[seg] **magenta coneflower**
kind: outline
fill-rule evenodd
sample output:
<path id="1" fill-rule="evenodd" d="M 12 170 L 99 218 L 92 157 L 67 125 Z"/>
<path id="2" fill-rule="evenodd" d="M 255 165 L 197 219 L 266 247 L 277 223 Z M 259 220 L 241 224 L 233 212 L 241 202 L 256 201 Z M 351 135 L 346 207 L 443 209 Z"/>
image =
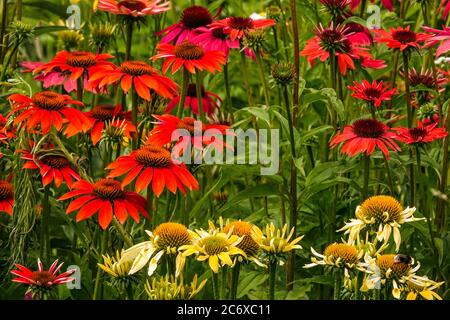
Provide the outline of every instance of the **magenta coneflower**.
<path id="1" fill-rule="evenodd" d="M 201 91 L 202 99 L 202 108 L 204 112 L 208 115 L 212 115 L 215 110 L 219 108 L 218 102 L 221 102 L 221 98 L 217 95 L 211 92 L 207 92 L 202 85 Z M 194 114 L 199 115 L 198 104 L 198 100 L 196 92 L 196 84 L 189 84 L 185 100 L 184 108 L 190 108 Z M 177 96 L 168 103 L 165 113 L 169 113 L 178 105 L 180 100 L 180 96 Z"/>
<path id="2" fill-rule="evenodd" d="M 206 27 L 201 27 L 195 30 L 195 34 L 192 39 L 192 42 L 200 44 L 205 50 L 212 51 L 216 50 L 221 51 L 228 57 L 230 49 L 239 49 L 240 45 L 239 40 L 231 40 L 228 34 L 224 33 L 224 29 L 220 28 L 210 29 Z"/>
<path id="3" fill-rule="evenodd" d="M 350 96 L 367 101 L 373 104 L 373 106 L 378 107 L 381 105 L 382 101 L 386 101 L 390 100 L 395 93 L 396 89 L 389 89 L 389 84 L 383 86 L 383 81 L 378 82 L 375 80 L 371 83 L 364 79 L 361 84 L 355 81 L 353 86 L 348 86 L 348 88 L 354 92 Z"/>
<path id="4" fill-rule="evenodd" d="M 195 34 L 195 30 L 201 27 L 205 27 L 213 22 L 213 17 L 207 8 L 200 6 L 192 6 L 187 8 L 182 12 L 181 16 L 180 21 L 157 33 L 157 35 L 162 35 L 161 43 L 169 43 L 178 44 L 186 40 L 192 40 L 192 38 Z"/>

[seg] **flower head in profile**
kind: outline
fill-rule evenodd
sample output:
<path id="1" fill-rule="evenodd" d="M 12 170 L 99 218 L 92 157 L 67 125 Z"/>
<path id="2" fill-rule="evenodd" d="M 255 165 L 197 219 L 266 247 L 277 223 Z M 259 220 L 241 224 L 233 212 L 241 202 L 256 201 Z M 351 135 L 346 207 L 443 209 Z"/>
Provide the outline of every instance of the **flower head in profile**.
<path id="1" fill-rule="evenodd" d="M 343 144 L 341 151 L 342 154 L 346 154 L 352 157 L 360 153 L 364 153 L 369 157 L 376 149 L 380 149 L 387 158 L 389 158 L 389 149 L 396 151 L 401 150 L 394 140 L 397 136 L 386 124 L 374 119 L 360 119 L 353 122 L 354 124 L 345 126 L 342 133 L 338 133 L 330 140 L 330 146 L 334 148 L 341 144 Z"/>
<path id="2" fill-rule="evenodd" d="M 186 40 L 192 40 L 195 34 L 196 30 L 203 27 L 204 28 L 213 22 L 213 17 L 209 10 L 206 7 L 194 5 L 184 9 L 181 15 L 179 22 L 172 25 L 165 29 L 158 32 L 157 35 L 163 36 L 160 42 L 163 43 L 168 43 L 179 44 Z"/>
<path id="3" fill-rule="evenodd" d="M 73 278 L 69 277 L 76 270 L 70 270 L 61 273 L 59 272 L 64 263 L 58 264 L 58 260 L 54 261 L 48 270 L 45 270 L 41 261 L 38 257 L 38 270 L 33 271 L 20 264 L 15 265 L 17 269 L 10 272 L 16 277 L 11 281 L 28 285 L 29 285 L 28 292 L 30 292 L 33 298 L 37 298 L 39 299 L 44 297 L 53 289 L 59 285 L 73 281 Z"/>
<path id="4" fill-rule="evenodd" d="M 438 293 L 434 292 L 446 282 L 436 282 L 426 277 L 422 277 L 421 279 L 415 279 L 407 280 L 405 284 L 400 284 L 399 288 L 403 295 L 404 299 L 409 300 L 415 300 L 420 297 L 426 300 L 442 300 L 442 297 Z"/>
<path id="5" fill-rule="evenodd" d="M 161 97 L 170 99 L 177 95 L 178 85 L 169 78 L 162 75 L 154 68 L 144 61 L 124 61 L 118 66 L 112 64 L 96 67 L 92 72 L 90 79 L 90 84 L 94 87 L 101 89 L 105 87 L 119 82 L 122 90 L 127 94 L 132 88 L 143 99 L 147 101 L 151 100 L 151 95 L 152 91 Z"/>
<path id="6" fill-rule="evenodd" d="M 73 105 L 83 106 L 82 102 L 73 99 L 69 96 L 50 91 L 44 91 L 36 93 L 31 97 L 20 94 L 13 94 L 7 98 L 14 105 L 10 114 L 20 113 L 14 120 L 14 124 L 22 124 L 30 131 L 36 129 L 39 125 L 43 134 L 47 134 L 52 126 L 58 131 L 61 131 L 66 123 L 72 124 L 76 133 L 89 131 L 90 122 L 82 112 L 70 106 Z"/>
<path id="7" fill-rule="evenodd" d="M 328 27 L 318 26 L 315 31 L 315 36 L 307 41 L 305 48 L 300 53 L 301 56 L 305 56 L 310 64 L 313 65 L 315 60 L 318 59 L 323 62 L 329 59 L 332 55 L 336 57 L 341 74 L 345 75 L 348 69 L 356 70 L 355 60 L 361 61 L 361 66 L 365 68 L 381 69 L 385 67 L 384 61 L 380 60 L 374 60 L 372 55 L 367 47 L 370 43 L 363 39 L 358 34 L 350 33 L 348 27 L 344 25 L 334 25 L 333 23 Z"/>
<path id="8" fill-rule="evenodd" d="M 253 226 L 252 232 L 252 236 L 254 240 L 258 243 L 262 251 L 269 255 L 282 255 L 294 250 L 302 249 L 301 245 L 298 244 L 304 236 L 301 236 L 294 238 L 294 229 L 293 227 L 288 234 L 288 228 L 286 223 L 281 229 L 274 227 L 276 226 L 272 223 L 266 225 L 264 232 L 257 226 Z"/>
<path id="9" fill-rule="evenodd" d="M 117 250 L 115 255 L 111 256 L 107 254 L 106 255 L 102 254 L 103 263 L 98 263 L 98 266 L 106 273 L 110 276 L 110 282 L 111 286 L 117 289 L 121 293 L 125 293 L 127 289 L 133 284 L 138 283 L 138 277 L 129 274 L 133 262 L 130 258 L 129 260 L 123 259 L 124 253 L 123 248 L 121 251 Z"/>
<path id="10" fill-rule="evenodd" d="M 219 102 L 222 101 L 220 97 L 214 93 L 206 91 L 202 85 L 201 92 L 202 108 L 204 112 L 208 115 L 212 115 L 219 107 Z M 185 101 L 184 107 L 190 109 L 195 115 L 199 115 L 199 100 L 197 97 L 196 88 L 196 84 L 189 84 L 186 96 Z M 178 95 L 169 102 L 165 111 L 165 113 L 169 113 L 176 107 L 177 107 L 180 101 L 180 96 Z"/>
<path id="11" fill-rule="evenodd" d="M 133 261 L 128 274 L 134 274 L 140 270 L 148 264 L 148 275 L 152 276 L 156 269 L 160 260 L 164 256 L 177 257 L 178 253 L 178 249 L 184 246 L 192 243 L 193 233 L 182 224 L 171 222 L 167 222 L 159 225 L 153 230 L 153 232 L 146 230 L 149 240 L 135 245 L 125 250 L 122 256 L 122 261 Z M 179 263 L 179 259 L 177 258 L 177 263 Z"/>
<path id="12" fill-rule="evenodd" d="M 447 135 L 446 129 L 437 127 L 438 123 L 433 123 L 425 125 L 420 121 L 417 122 L 417 127 L 411 128 L 396 128 L 397 136 L 397 140 L 401 141 L 407 144 L 417 144 L 422 145 L 430 143 L 436 140 L 445 138 Z"/>
<path id="13" fill-rule="evenodd" d="M 422 44 L 426 41 L 430 39 L 431 35 L 423 33 L 417 33 L 411 30 L 410 26 L 404 27 L 392 28 L 388 31 L 381 29 L 374 29 L 375 37 L 375 42 L 380 43 L 385 43 L 389 48 L 399 50 L 401 51 L 415 49 L 421 49 Z"/>
<path id="14" fill-rule="evenodd" d="M 174 194 L 179 189 L 184 195 L 186 192 L 186 187 L 190 190 L 198 190 L 199 186 L 197 181 L 183 163 L 175 164 L 169 151 L 164 147 L 154 144 L 147 144 L 139 149 L 132 151 L 129 155 L 121 156 L 105 168 L 112 171 L 107 176 L 111 178 L 127 174 L 122 182 L 122 186 L 126 186 L 135 180 L 135 191 L 139 192 L 147 188 L 151 182 L 151 187 L 156 196 L 160 196 L 165 187 Z"/>
<path id="15" fill-rule="evenodd" d="M 351 95 L 351 96 L 358 99 L 364 100 L 370 103 L 376 107 L 380 107 L 383 101 L 387 101 L 391 100 L 396 91 L 395 87 L 394 89 L 389 89 L 389 84 L 383 86 L 383 81 L 378 82 L 375 80 L 371 83 L 364 79 L 361 83 L 354 81 L 354 85 L 347 87 L 354 92 Z"/>
<path id="16" fill-rule="evenodd" d="M 311 247 L 311 251 L 314 255 L 311 259 L 312 263 L 304 265 L 304 268 L 309 268 L 321 265 L 326 266 L 330 266 L 338 268 L 344 268 L 347 270 L 352 270 L 359 267 L 361 261 L 360 261 L 364 254 L 364 250 L 359 250 L 356 246 L 345 243 L 332 243 L 325 248 L 323 254 L 320 254 Z"/>
<path id="17" fill-rule="evenodd" d="M 197 294 L 201 292 L 207 281 L 206 278 L 198 284 L 198 278 L 195 274 L 192 282 L 188 283 L 184 283 L 183 277 L 177 277 L 169 276 L 167 273 L 165 277 L 153 278 L 151 282 L 148 279 L 145 285 L 145 290 L 150 300 L 190 300 L 194 299 Z"/>
<path id="18" fill-rule="evenodd" d="M 146 199 L 134 192 L 124 190 L 120 182 L 116 180 L 107 178 L 105 179 L 100 179 L 93 183 L 83 180 L 77 181 L 73 186 L 73 190 L 59 198 L 60 201 L 69 199 L 74 197 L 78 197 L 70 203 L 66 210 L 67 215 L 68 214 L 77 210 L 76 223 L 88 219 L 98 212 L 98 221 L 101 228 L 105 230 L 110 224 L 114 216 L 123 224 L 129 215 L 138 223 L 140 219 L 139 213 L 148 218 L 148 214 L 146 210 Z"/>
<path id="19" fill-rule="evenodd" d="M 215 21 L 208 26 L 212 30 L 218 29 L 222 29 L 224 34 L 229 34 L 232 41 L 237 39 L 242 40 L 246 34 L 253 31 L 270 27 L 276 24 L 275 20 L 271 19 L 254 19 L 247 17 L 237 17 L 233 16 L 221 20 Z"/>
<path id="20" fill-rule="evenodd" d="M 14 191 L 13 186 L 9 181 L 5 180 L 0 180 L 0 212 L 5 212 L 9 215 L 12 216 L 13 212 L 14 198 Z"/>
<path id="21" fill-rule="evenodd" d="M 58 189 L 64 181 L 70 189 L 72 188 L 73 182 L 81 179 L 79 175 L 75 170 L 71 163 L 63 153 L 51 150 L 41 150 L 35 153 L 33 153 L 27 150 L 21 150 L 22 156 L 21 158 L 25 160 L 24 169 L 39 170 L 39 172 L 42 177 L 42 183 L 44 187 L 48 186 L 52 181 Z"/>
<path id="22" fill-rule="evenodd" d="M 153 61 L 160 59 L 164 59 L 163 67 L 162 68 L 163 73 L 167 73 L 168 69 L 172 66 L 172 74 L 174 74 L 182 68 L 195 75 L 196 72 L 205 70 L 208 72 L 213 74 L 217 71 L 221 71 L 221 67 L 226 63 L 226 59 L 225 54 L 221 51 L 216 50 L 214 51 L 208 51 L 200 45 L 186 40 L 176 45 L 172 45 L 167 43 L 160 43 L 157 47 L 158 53 L 153 57 Z"/>
<path id="23" fill-rule="evenodd" d="M 424 219 L 420 218 L 415 218 L 413 215 L 416 209 L 408 207 L 405 210 L 400 203 L 394 198 L 390 196 L 379 195 L 373 196 L 365 200 L 361 205 L 356 208 L 356 219 L 352 219 L 342 228 L 337 231 L 345 231 L 349 236 L 348 243 L 353 243 L 360 238 L 360 232 L 366 229 L 367 231 L 376 233 L 377 239 L 386 243 L 390 238 L 392 233 L 396 246 L 396 250 L 400 249 L 401 239 L 400 228 L 402 224 Z"/>
<path id="24" fill-rule="evenodd" d="M 218 229 L 209 221 L 210 227 L 208 231 L 202 230 L 196 230 L 193 236 L 192 244 L 186 245 L 179 248 L 180 253 L 176 273 L 177 276 L 181 274 L 185 264 L 185 259 L 190 256 L 195 254 L 197 261 L 207 261 L 210 268 L 214 273 L 218 273 L 220 268 L 226 265 L 233 267 L 235 263 L 232 258 L 240 256 L 247 257 L 244 251 L 238 248 L 238 244 L 242 241 L 243 238 L 232 234 L 232 230 L 226 233 Z"/>
<path id="25" fill-rule="evenodd" d="M 169 10 L 170 10 L 170 1 L 164 2 L 162 0 L 99 0 L 96 9 L 107 12 L 117 15 L 130 16 L 135 18 L 142 17 L 149 15 L 153 15 L 160 14 Z"/>

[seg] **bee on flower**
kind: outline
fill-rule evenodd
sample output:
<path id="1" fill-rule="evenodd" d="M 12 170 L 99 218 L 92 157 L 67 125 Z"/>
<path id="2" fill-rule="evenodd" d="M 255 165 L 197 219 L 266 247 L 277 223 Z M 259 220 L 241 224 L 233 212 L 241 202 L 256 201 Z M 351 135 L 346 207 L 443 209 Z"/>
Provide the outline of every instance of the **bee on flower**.
<path id="1" fill-rule="evenodd" d="M 425 218 L 415 218 L 413 215 L 416 209 L 408 207 L 405 210 L 397 200 L 390 196 L 378 195 L 366 199 L 361 205 L 356 208 L 356 219 L 352 219 L 342 228 L 337 231 L 345 231 L 344 233 L 349 235 L 349 243 L 352 243 L 360 238 L 360 234 L 364 229 L 376 232 L 377 240 L 387 242 L 392 234 L 396 245 L 397 252 L 401 243 L 401 239 L 400 228 L 402 224 L 415 221 L 423 220 Z"/>

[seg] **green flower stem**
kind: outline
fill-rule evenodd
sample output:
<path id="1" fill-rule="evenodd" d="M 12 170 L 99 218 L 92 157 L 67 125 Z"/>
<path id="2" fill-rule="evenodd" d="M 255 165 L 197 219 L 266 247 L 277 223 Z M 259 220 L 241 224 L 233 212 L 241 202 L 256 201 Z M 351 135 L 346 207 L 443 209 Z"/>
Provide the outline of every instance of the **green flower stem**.
<path id="1" fill-rule="evenodd" d="M 204 114 L 202 99 L 202 76 L 200 72 L 198 72 L 196 76 L 196 93 L 198 104 L 198 109 L 201 121 L 203 122 L 201 123 L 206 123 L 205 112 Z"/>
<path id="2" fill-rule="evenodd" d="M 234 117 L 232 103 L 230 86 L 229 79 L 228 67 L 228 63 L 225 63 L 223 71 L 224 69 L 223 76 L 224 74 L 224 79 L 226 94 L 226 101 L 225 106 L 227 113 L 231 118 L 231 122 L 234 123 Z"/>
<path id="3" fill-rule="evenodd" d="M 362 285 L 363 277 L 363 273 L 358 271 L 357 272 L 356 276 L 355 291 L 355 300 L 361 300 L 361 290 L 360 290 Z"/>
<path id="4" fill-rule="evenodd" d="M 83 102 L 83 77 L 81 77 L 77 79 L 77 100 L 81 102 Z"/>
<path id="5" fill-rule="evenodd" d="M 334 272 L 334 287 L 333 296 L 333 300 L 340 300 L 340 295 L 342 279 L 342 274 L 339 269 Z"/>
<path id="6" fill-rule="evenodd" d="M 263 92 L 266 106 L 270 106 L 270 97 L 268 89 L 268 85 L 266 79 L 265 73 L 264 71 L 264 67 L 260 53 L 260 52 L 257 51 L 256 54 L 256 61 L 258 68 L 261 80 L 263 87 Z"/>
<path id="7" fill-rule="evenodd" d="M 50 257 L 50 253 L 51 249 L 50 244 L 49 223 L 50 215 L 50 205 L 49 200 L 50 190 L 47 185 L 44 189 L 44 195 L 42 205 L 43 209 L 42 213 L 41 230 L 41 256 L 43 260 L 47 263 L 49 263 Z"/>
<path id="8" fill-rule="evenodd" d="M 94 289 L 92 300 L 97 300 L 99 296 L 99 292 L 101 288 L 100 280 L 102 272 L 100 267 L 97 266 L 97 270 L 96 275 Z M 100 253 L 98 258 L 98 262 L 102 264 L 102 254 L 104 253 L 106 244 L 107 236 L 107 230 L 103 230 L 101 236 L 101 242 Z"/>
<path id="9" fill-rule="evenodd" d="M 154 217 L 152 217 L 153 207 L 153 193 L 152 188 L 150 183 L 147 188 L 147 212 L 149 216 L 149 217 L 154 219 Z"/>
<path id="10" fill-rule="evenodd" d="M 409 62 L 408 53 L 405 51 L 402 52 L 403 61 L 404 73 L 405 91 L 405 95 L 407 110 L 407 118 L 408 128 L 411 128 L 413 120 L 413 116 L 411 102 L 410 86 L 409 79 Z"/>
<path id="11" fill-rule="evenodd" d="M 236 300 L 237 296 L 237 291 L 239 280 L 241 264 L 241 262 L 236 262 L 235 266 L 233 267 L 231 284 L 230 297 L 231 300 Z"/>
<path id="12" fill-rule="evenodd" d="M 18 40 L 14 40 L 14 43 L 11 50 L 6 57 L 6 60 L 4 64 L 2 69 L 2 73 L 0 77 L 0 81 L 4 81 L 6 76 L 7 70 L 14 54 L 18 49 L 20 45 L 20 43 Z"/>
<path id="13" fill-rule="evenodd" d="M 112 223 L 117 231 L 118 231 L 124 241 L 124 242 L 128 247 L 132 247 L 133 246 L 133 242 L 130 236 L 126 231 L 120 222 L 119 222 L 115 216 L 114 218 L 113 216 Z"/>
<path id="14" fill-rule="evenodd" d="M 218 274 L 213 271 L 211 271 L 212 273 L 212 280 L 213 290 L 214 298 L 215 300 L 219 300 L 219 283 Z"/>
<path id="15" fill-rule="evenodd" d="M 363 155 L 364 159 L 364 170 L 363 172 L 364 176 L 362 193 L 363 199 L 366 199 L 368 196 L 368 190 L 370 171 L 370 157 L 367 155 L 365 154 Z"/>
<path id="16" fill-rule="evenodd" d="M 127 21 L 126 28 L 126 44 L 125 61 L 127 61 L 131 59 L 131 48 L 132 44 L 133 28 L 134 21 L 133 18 L 129 18 Z"/>
<path id="17" fill-rule="evenodd" d="M 269 259 L 269 284 L 268 299 L 271 300 L 275 300 L 275 284 L 276 276 L 277 262 L 278 264 L 277 258 L 273 257 Z"/>
<path id="18" fill-rule="evenodd" d="M 222 273 L 221 290 L 220 295 L 220 299 L 222 300 L 226 299 L 226 290 L 228 286 L 228 272 L 229 268 L 225 267 L 223 267 L 221 271 Z M 235 263 L 238 264 L 239 264 L 239 262 Z"/>
<path id="19" fill-rule="evenodd" d="M 292 22 L 293 47 L 293 55 L 295 74 L 294 78 L 293 91 L 293 102 L 292 100 L 294 120 L 297 118 L 297 113 L 298 109 L 297 108 L 299 104 L 299 85 L 300 69 L 299 48 L 300 44 L 299 37 L 299 31 L 297 17 L 297 4 L 296 0 L 290 0 L 290 10 Z"/>
<path id="20" fill-rule="evenodd" d="M 373 300 L 381 300 L 381 289 L 373 289 Z"/>
<path id="21" fill-rule="evenodd" d="M 7 17 L 8 8 L 7 5 L 7 0 L 2 0 L 1 5 L 1 10 L 2 14 L 0 28 L 0 64 L 3 64 L 4 53 L 6 52 L 6 46 L 4 45 L 4 41 L 6 33 Z"/>
<path id="22" fill-rule="evenodd" d="M 185 69 L 183 69 L 183 73 L 182 88 L 181 90 L 179 103 L 177 113 L 177 117 L 181 119 L 183 116 L 184 106 L 187 93 L 189 84 L 189 72 Z"/>
<path id="23" fill-rule="evenodd" d="M 365 12 L 366 6 L 366 4 L 367 0 L 363 0 L 361 1 L 360 10 L 360 17 L 363 17 Z"/>
<path id="24" fill-rule="evenodd" d="M 253 100 L 252 93 L 249 81 L 248 80 L 249 76 L 245 54 L 244 50 L 241 50 L 241 62 L 242 72 L 244 83 L 245 88 L 249 106 L 253 106 Z"/>
<path id="25" fill-rule="evenodd" d="M 393 181 L 392 176 L 392 174 L 390 168 L 389 161 L 385 155 L 383 153 L 385 167 L 386 171 L 386 176 L 387 174 L 389 188 L 392 195 L 394 195 L 395 190 Z"/>

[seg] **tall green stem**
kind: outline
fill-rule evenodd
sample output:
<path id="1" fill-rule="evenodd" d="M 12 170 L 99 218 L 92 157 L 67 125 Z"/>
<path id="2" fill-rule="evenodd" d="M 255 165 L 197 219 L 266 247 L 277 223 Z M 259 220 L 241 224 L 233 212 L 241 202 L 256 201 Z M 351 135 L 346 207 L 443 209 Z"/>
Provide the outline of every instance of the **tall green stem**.
<path id="1" fill-rule="evenodd" d="M 102 272 L 100 267 L 97 267 L 97 271 L 95 281 L 94 290 L 92 300 L 97 300 L 99 295 L 100 287 L 101 289 L 100 280 Z M 101 263 L 102 261 L 102 255 L 104 252 L 106 244 L 107 232 L 107 230 L 103 230 L 101 236 L 100 255 L 99 253 L 98 262 Z"/>
<path id="2" fill-rule="evenodd" d="M 256 52 L 256 60 L 258 67 L 262 84 L 263 86 L 263 92 L 266 106 L 270 106 L 270 97 L 268 89 L 268 86 L 265 75 L 264 68 L 260 53 L 258 52 Z"/>
<path id="3" fill-rule="evenodd" d="M 336 270 L 334 274 L 334 287 L 333 300 L 340 300 L 341 285 L 342 279 L 342 272 L 341 274 L 340 270 Z"/>
<path id="4" fill-rule="evenodd" d="M 269 300 L 274 300 L 275 298 L 275 285 L 276 275 L 277 263 L 277 259 L 275 258 L 270 258 L 269 261 L 269 287 L 268 296 Z"/>
<path id="5" fill-rule="evenodd" d="M 237 262 L 234 267 L 233 267 L 231 284 L 230 297 L 231 300 L 236 300 L 237 296 L 237 291 L 239 280 L 239 279 L 241 264 L 240 262 Z"/>
<path id="6" fill-rule="evenodd" d="M 293 102 L 292 100 L 294 120 L 297 118 L 297 114 L 299 102 L 299 81 L 300 73 L 299 44 L 300 46 L 299 39 L 299 31 L 297 19 L 297 11 L 296 0 L 290 0 L 290 7 L 292 22 L 293 46 L 293 56 L 295 72 L 293 90 Z"/>
<path id="7" fill-rule="evenodd" d="M 198 72 L 196 76 L 196 93 L 198 104 L 198 109 L 201 121 L 203 122 L 201 123 L 206 123 L 205 112 L 204 114 L 202 99 L 202 76 L 200 72 Z"/>
<path id="8" fill-rule="evenodd" d="M 127 61 L 131 59 L 131 48 L 132 44 L 133 28 L 134 21 L 133 18 L 129 18 L 127 21 L 126 30 L 127 33 L 126 44 L 125 61 Z"/>
<path id="9" fill-rule="evenodd" d="M 177 113 L 178 118 L 180 118 L 180 120 L 183 116 L 184 106 L 187 93 L 189 85 L 189 72 L 185 69 L 183 69 L 183 77 L 182 88 L 181 90 L 179 103 Z"/>
<path id="10" fill-rule="evenodd" d="M 364 173 L 363 171 L 364 177 L 362 193 L 363 199 L 366 199 L 368 196 L 368 190 L 370 171 L 370 157 L 367 155 L 365 154 L 363 155 L 364 159 Z"/>
<path id="11" fill-rule="evenodd" d="M 215 300 L 219 300 L 220 296 L 219 295 L 219 282 L 218 273 L 211 271 L 212 273 L 212 280 L 213 290 L 214 298 Z"/>
<path id="12" fill-rule="evenodd" d="M 228 67 L 228 63 L 227 62 L 224 66 L 224 73 L 223 71 L 225 85 L 226 95 L 226 101 L 225 105 L 226 107 L 227 113 L 231 118 L 231 122 L 234 123 L 234 117 L 232 103 L 231 97 L 231 93 L 229 79 Z"/>
<path id="13" fill-rule="evenodd" d="M 2 0 L 1 5 L 1 10 L 2 14 L 0 28 L 0 64 L 3 64 L 3 60 L 4 54 L 6 51 L 6 46 L 4 43 L 4 39 L 6 34 L 7 16 L 8 7 L 7 6 L 7 0 Z"/>
<path id="14" fill-rule="evenodd" d="M 50 257 L 50 253 L 51 249 L 50 244 L 49 223 L 50 215 L 50 207 L 49 198 L 50 190 L 47 185 L 44 189 L 44 196 L 42 206 L 42 213 L 41 236 L 41 256 L 43 260 L 47 263 L 49 263 Z"/>
<path id="15" fill-rule="evenodd" d="M 249 75 L 248 71 L 247 64 L 245 56 L 245 53 L 242 49 L 241 52 L 241 62 L 243 79 L 247 97 L 248 103 L 250 107 L 254 105 L 253 102 L 252 92 L 251 89 L 250 84 L 248 80 L 250 75 Z"/>

